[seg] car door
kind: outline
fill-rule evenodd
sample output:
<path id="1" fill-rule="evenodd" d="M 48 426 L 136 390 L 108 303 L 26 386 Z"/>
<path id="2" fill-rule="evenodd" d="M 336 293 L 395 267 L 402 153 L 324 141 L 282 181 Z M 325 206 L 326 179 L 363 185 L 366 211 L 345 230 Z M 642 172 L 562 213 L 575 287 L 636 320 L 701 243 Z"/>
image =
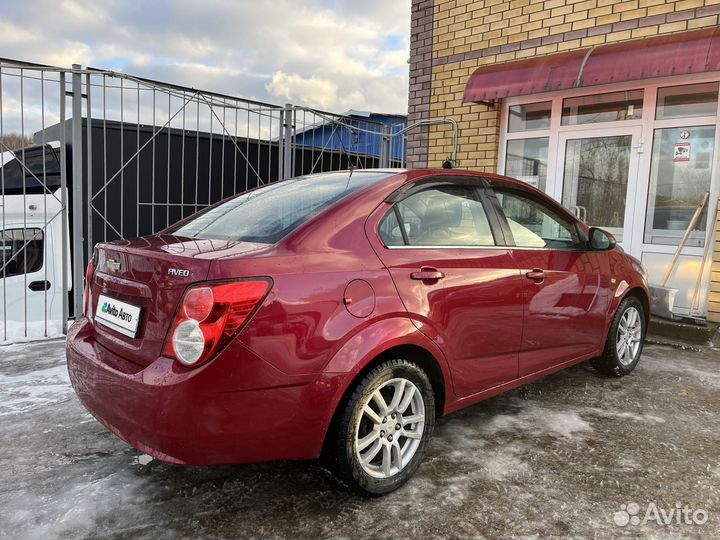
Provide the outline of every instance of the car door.
<path id="1" fill-rule="evenodd" d="M 402 300 L 416 326 L 439 345 L 449 361 L 455 390 L 461 396 L 469 395 L 518 378 L 518 357 L 522 326 L 522 279 L 507 249 L 494 235 L 501 233 L 494 213 L 482 196 L 483 186 L 476 180 L 463 183 L 456 180 L 411 186 L 401 198 L 381 206 L 368 221 L 366 230 L 379 256 L 390 272 Z"/>
<path id="2" fill-rule="evenodd" d="M 43 321 L 50 318 L 55 292 L 52 288 L 54 277 L 54 259 L 46 240 L 46 232 L 41 225 L 17 226 L 6 224 L 5 229 L 0 232 L 0 275 L 4 283 L 0 289 L 0 314 L 4 315 L 7 321 L 17 321 L 24 326 L 24 322 Z"/>
<path id="3" fill-rule="evenodd" d="M 604 328 L 608 303 L 608 289 L 601 285 L 600 262 L 596 253 L 587 250 L 582 231 L 568 213 L 555 203 L 529 191 L 507 188 L 494 188 L 493 193 L 500 218 L 505 228 L 505 236 L 511 246 L 511 256 L 523 275 L 524 295 L 524 318 L 522 341 L 519 357 L 519 374 L 523 376 L 569 361 L 596 353 Z"/>

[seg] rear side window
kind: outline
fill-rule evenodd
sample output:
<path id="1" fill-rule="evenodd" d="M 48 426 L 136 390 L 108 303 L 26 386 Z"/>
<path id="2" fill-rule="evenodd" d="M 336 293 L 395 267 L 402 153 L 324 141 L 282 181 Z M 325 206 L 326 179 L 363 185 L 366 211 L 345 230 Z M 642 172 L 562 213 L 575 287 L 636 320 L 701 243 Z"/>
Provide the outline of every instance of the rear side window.
<path id="1" fill-rule="evenodd" d="M 7 229 L 0 232 L 0 276 L 9 277 L 36 272 L 42 269 L 43 263 L 43 230 L 38 228 L 19 228 L 15 229 Z"/>
<path id="2" fill-rule="evenodd" d="M 386 246 L 408 245 L 413 246 L 488 246 L 496 244 L 482 203 L 477 198 L 474 188 L 461 185 L 428 189 L 414 194 L 396 204 L 381 221 L 379 228 L 380 235 Z"/>
<path id="3" fill-rule="evenodd" d="M 306 176 L 271 184 L 238 196 L 207 210 L 168 232 L 182 237 L 265 243 L 275 243 L 307 220 L 323 211 L 342 198 L 395 174 L 386 172 L 354 172 L 349 171 Z"/>
<path id="4" fill-rule="evenodd" d="M 556 249 L 572 249 L 578 246 L 579 240 L 577 230 L 573 222 L 561 213 L 544 202 L 518 192 L 496 190 L 495 192 L 509 225 L 516 246 Z"/>

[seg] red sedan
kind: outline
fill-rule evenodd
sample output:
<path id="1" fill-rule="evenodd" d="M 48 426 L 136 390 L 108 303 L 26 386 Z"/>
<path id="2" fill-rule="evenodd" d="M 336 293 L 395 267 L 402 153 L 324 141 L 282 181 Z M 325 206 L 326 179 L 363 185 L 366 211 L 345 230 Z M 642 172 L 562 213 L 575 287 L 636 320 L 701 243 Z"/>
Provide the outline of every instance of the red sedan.
<path id="1" fill-rule="evenodd" d="M 66 346 L 70 377 L 81 402 L 105 426 L 139 450 L 170 463 L 206 465 L 323 458 L 343 481 L 368 494 L 385 494 L 403 484 L 419 467 L 436 418 L 574 364 L 589 360 L 600 372 L 620 377 L 633 371 L 639 360 L 649 315 L 647 278 L 640 262 L 623 252 L 609 233 L 585 225 L 543 193 L 519 181 L 495 175 L 443 170 L 393 171 L 359 170 L 307 176 L 268 185 L 223 201 L 154 236 L 98 245 L 88 270 L 85 314 L 72 326 Z"/>

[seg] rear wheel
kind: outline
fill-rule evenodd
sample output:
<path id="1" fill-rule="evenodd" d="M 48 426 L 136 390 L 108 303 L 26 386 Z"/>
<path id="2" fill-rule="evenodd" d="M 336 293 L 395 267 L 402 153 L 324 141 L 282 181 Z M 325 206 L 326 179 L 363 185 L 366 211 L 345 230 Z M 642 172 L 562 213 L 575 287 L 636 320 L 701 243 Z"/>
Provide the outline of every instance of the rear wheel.
<path id="1" fill-rule="evenodd" d="M 628 374 L 634 370 L 640 358 L 642 352 L 645 333 L 645 318 L 644 309 L 640 301 L 636 298 L 631 296 L 624 299 L 618 309 L 611 325 L 604 352 L 601 357 L 592 360 L 593 367 L 603 374 L 620 377 Z"/>
<path id="2" fill-rule="evenodd" d="M 382 363 L 365 376 L 355 388 L 345 404 L 331 442 L 333 467 L 339 479 L 353 488 L 369 495 L 380 495 L 393 491 L 405 483 L 418 468 L 433 430 L 435 417 L 435 404 L 432 386 L 425 372 L 416 365 L 404 359 L 396 359 Z"/>

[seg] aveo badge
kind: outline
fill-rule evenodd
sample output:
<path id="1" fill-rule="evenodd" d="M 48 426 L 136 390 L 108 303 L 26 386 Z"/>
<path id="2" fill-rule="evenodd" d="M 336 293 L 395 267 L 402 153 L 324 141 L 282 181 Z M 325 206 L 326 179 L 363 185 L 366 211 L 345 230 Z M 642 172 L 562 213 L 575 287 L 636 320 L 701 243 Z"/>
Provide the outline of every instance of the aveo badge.
<path id="1" fill-rule="evenodd" d="M 168 275 L 178 277 L 187 277 L 191 274 L 189 270 L 173 268 L 169 268 L 168 271 Z"/>

